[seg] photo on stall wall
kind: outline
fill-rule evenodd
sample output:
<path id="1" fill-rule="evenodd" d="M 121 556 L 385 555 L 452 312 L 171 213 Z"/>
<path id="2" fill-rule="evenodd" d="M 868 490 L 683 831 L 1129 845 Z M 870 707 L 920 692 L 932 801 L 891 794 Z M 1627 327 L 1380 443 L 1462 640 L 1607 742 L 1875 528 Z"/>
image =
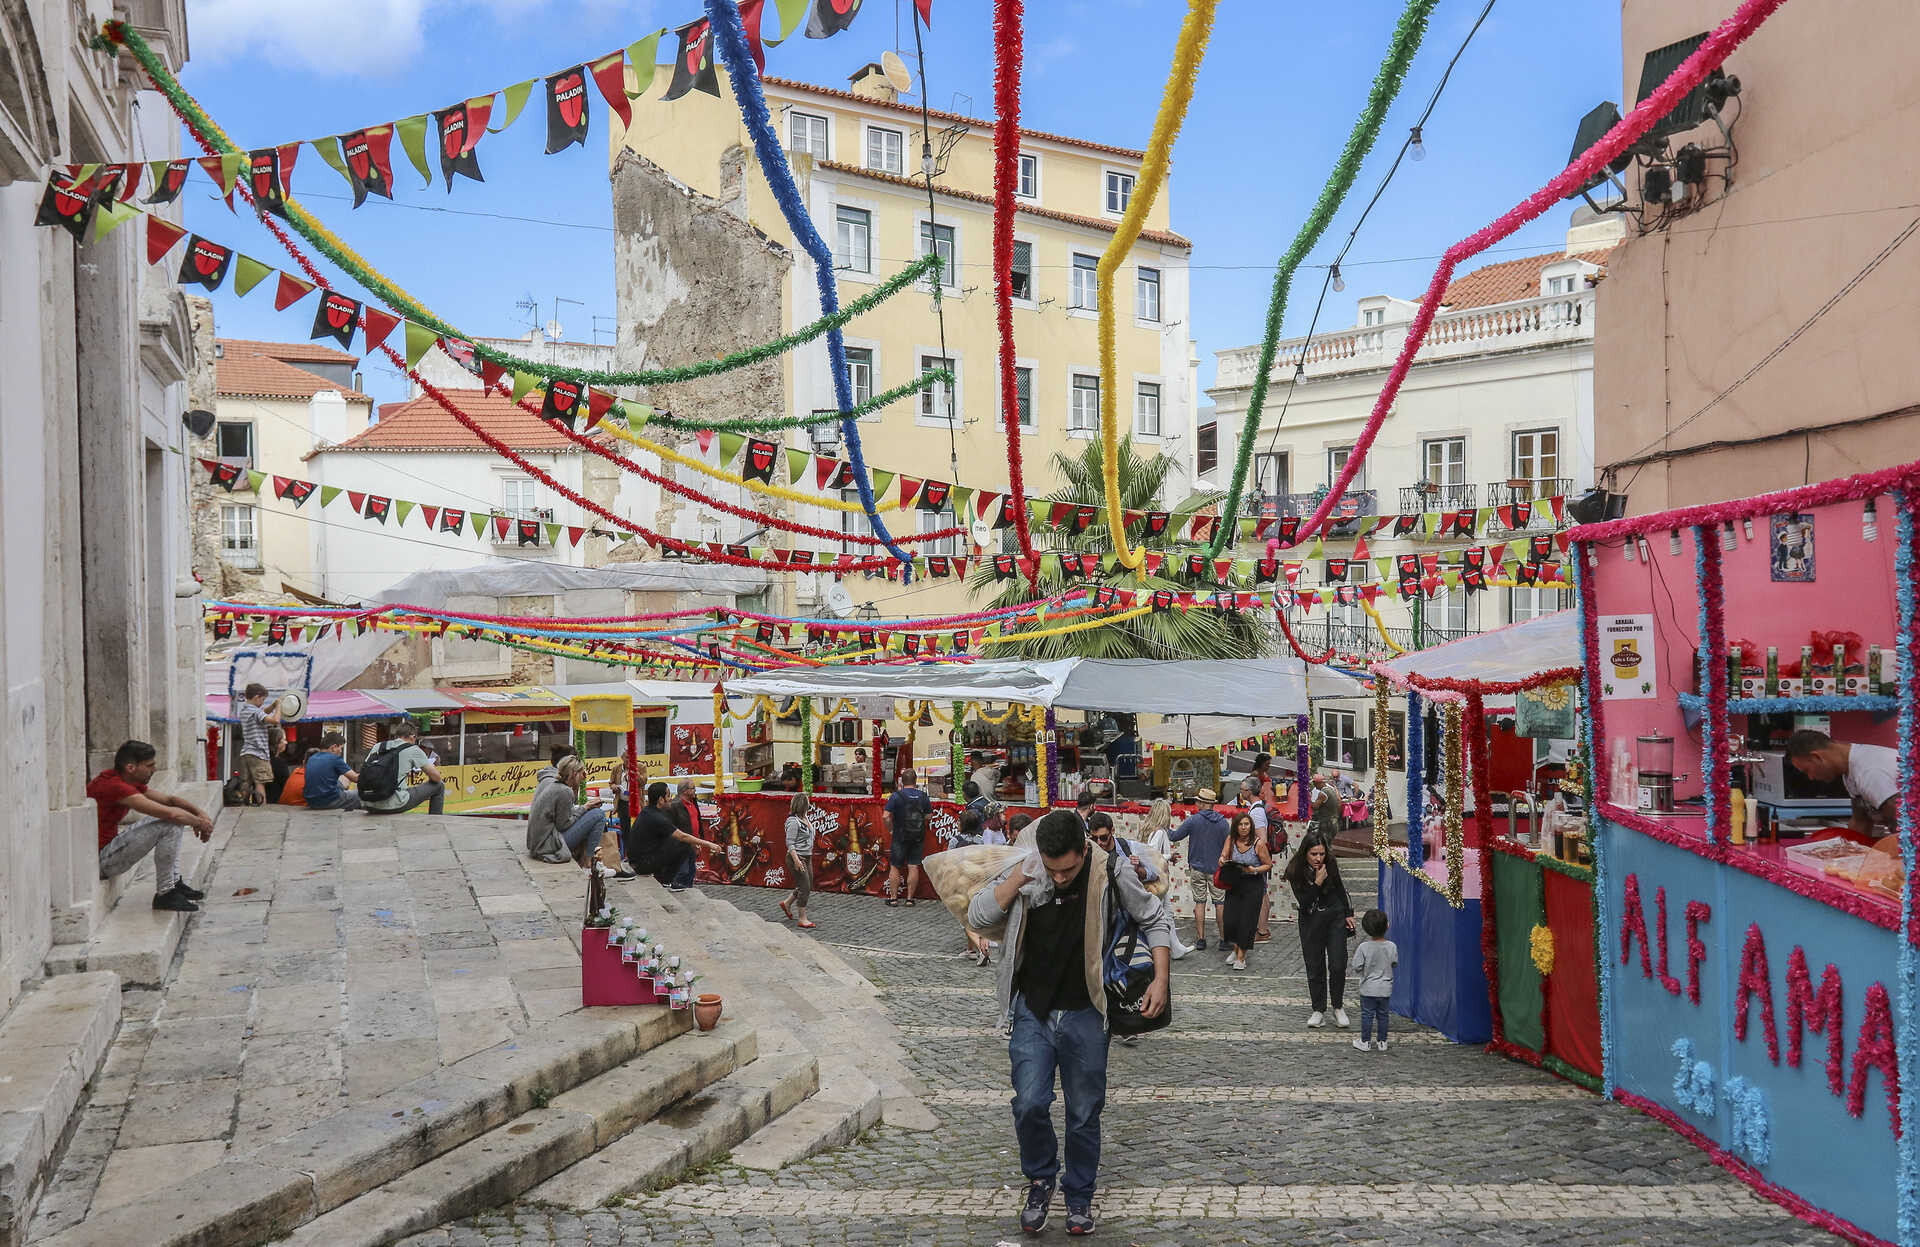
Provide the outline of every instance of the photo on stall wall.
<path id="1" fill-rule="evenodd" d="M 1771 581 L 1809 583 L 1815 581 L 1814 517 L 1806 513 L 1773 514 L 1770 518 L 1770 563 Z"/>

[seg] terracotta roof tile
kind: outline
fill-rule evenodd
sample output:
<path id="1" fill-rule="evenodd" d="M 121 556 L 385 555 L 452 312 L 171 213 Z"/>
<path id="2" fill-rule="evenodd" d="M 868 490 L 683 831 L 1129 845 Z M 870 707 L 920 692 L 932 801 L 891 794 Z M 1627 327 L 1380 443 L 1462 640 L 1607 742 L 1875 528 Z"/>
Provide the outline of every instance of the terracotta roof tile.
<path id="1" fill-rule="evenodd" d="M 1015 206 L 1017 214 L 1059 221 L 1109 233 L 1113 233 L 1118 223 L 1114 220 L 1084 216 L 1023 204 Z M 924 182 L 900 175 L 885 173 L 835 161 L 823 160 L 816 162 L 817 166 L 837 173 L 853 175 L 900 186 L 924 190 Z M 1193 242 L 1174 232 L 1142 229 L 1140 238 L 1147 241 L 1190 250 Z M 941 196 L 989 205 L 994 201 L 992 195 L 936 184 L 936 193 Z"/>
<path id="2" fill-rule="evenodd" d="M 772 76 L 762 79 L 765 85 L 866 104 L 918 118 L 922 115 L 919 107 L 862 95 L 855 92 Z M 1023 128 L 1019 132 L 1024 136 L 1138 160 L 1144 157 L 1144 151 Z M 928 118 L 946 122 L 960 122 L 971 128 L 991 133 L 995 128 L 995 121 L 929 108 Z"/>
<path id="3" fill-rule="evenodd" d="M 216 394 L 225 397 L 244 397 L 301 399 L 329 391 L 340 391 L 350 404 L 371 404 L 371 397 L 352 388 L 266 354 L 249 354 L 227 349 L 216 362 Z"/>
<path id="4" fill-rule="evenodd" d="M 224 352 L 238 352 L 243 354 L 266 355 L 290 363 L 309 362 L 358 364 L 361 357 L 317 342 L 280 342 L 223 338 L 216 338 L 216 344 Z"/>
<path id="5" fill-rule="evenodd" d="M 311 452 L 407 451 L 412 452 L 444 451 L 494 453 L 479 439 L 430 398 L 424 395 L 410 400 L 380 405 L 379 420 L 343 443 Z M 445 396 L 491 434 L 515 450 L 581 453 L 562 433 L 510 401 L 506 396 L 475 390 L 447 390 Z"/>
<path id="6" fill-rule="evenodd" d="M 1553 253 L 1488 265 L 1456 278 L 1448 285 L 1442 300 L 1444 307 L 1458 309 L 1518 301 L 1541 297 L 1541 274 L 1546 267 L 1570 258 L 1599 265 L 1603 271 L 1612 246 L 1576 253 Z"/>

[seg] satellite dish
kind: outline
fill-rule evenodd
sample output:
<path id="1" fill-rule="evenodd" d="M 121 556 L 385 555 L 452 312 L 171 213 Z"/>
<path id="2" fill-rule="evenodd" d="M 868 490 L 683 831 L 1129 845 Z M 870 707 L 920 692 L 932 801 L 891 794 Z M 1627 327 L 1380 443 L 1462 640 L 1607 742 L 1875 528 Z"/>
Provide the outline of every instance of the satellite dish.
<path id="1" fill-rule="evenodd" d="M 971 524 L 971 536 L 972 544 L 976 547 L 986 547 L 991 544 L 992 532 L 991 526 L 984 517 L 978 517 Z"/>
<path id="2" fill-rule="evenodd" d="M 855 605 L 844 584 L 836 580 L 829 587 L 824 598 L 824 609 L 835 618 L 851 618 L 855 611 Z"/>
<path id="3" fill-rule="evenodd" d="M 293 721 L 299 719 L 304 713 L 307 703 L 305 695 L 298 691 L 291 690 L 282 694 L 276 702 L 282 721 Z"/>
<path id="4" fill-rule="evenodd" d="M 545 327 L 545 334 L 550 341 L 560 341 L 563 329 L 558 319 L 548 321 Z"/>
<path id="5" fill-rule="evenodd" d="M 883 75 L 896 91 L 902 93 L 910 92 L 912 85 L 912 78 L 901 57 L 896 53 L 890 50 L 882 53 L 881 64 Z"/>

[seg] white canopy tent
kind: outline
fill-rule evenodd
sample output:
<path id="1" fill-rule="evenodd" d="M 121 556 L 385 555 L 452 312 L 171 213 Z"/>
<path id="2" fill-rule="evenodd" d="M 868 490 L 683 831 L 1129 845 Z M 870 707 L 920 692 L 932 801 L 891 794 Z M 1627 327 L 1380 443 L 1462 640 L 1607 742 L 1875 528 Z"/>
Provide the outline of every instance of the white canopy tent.
<path id="1" fill-rule="evenodd" d="M 1372 668 L 1395 684 L 1404 686 L 1409 676 L 1423 680 L 1446 679 L 1494 684 L 1511 684 L 1555 669 L 1576 668 L 1580 665 L 1578 613 L 1570 610 L 1542 616 L 1514 625 L 1466 637 L 1430 649 L 1409 652 L 1386 662 L 1376 663 Z"/>

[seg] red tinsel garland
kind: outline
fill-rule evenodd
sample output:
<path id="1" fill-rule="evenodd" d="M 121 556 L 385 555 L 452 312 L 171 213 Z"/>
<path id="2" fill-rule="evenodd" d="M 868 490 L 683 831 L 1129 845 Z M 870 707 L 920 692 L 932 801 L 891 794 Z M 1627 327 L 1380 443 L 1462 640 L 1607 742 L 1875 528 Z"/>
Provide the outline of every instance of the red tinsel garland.
<path id="1" fill-rule="evenodd" d="M 1738 500 L 1575 526 L 1566 533 L 1571 541 L 1593 543 L 1609 539 L 1699 527 L 1716 530 L 1728 522 L 1809 509 L 1837 502 L 1875 497 L 1901 487 L 1920 486 L 1920 460 L 1876 471 Z"/>
<path id="2" fill-rule="evenodd" d="M 1813 992 L 1810 973 L 1803 948 L 1796 945 L 1790 955 L 1787 976 L 1787 1065 L 1796 1069 L 1802 1065 L 1804 1030 L 1825 1033 L 1827 1042 L 1825 1069 L 1830 1093 L 1836 1096 L 1844 1094 L 1844 1075 L 1843 992 L 1840 972 L 1831 962 L 1824 968 L 1819 992 Z"/>
<path id="3" fill-rule="evenodd" d="M 1637 873 L 1629 873 L 1625 878 L 1623 886 L 1623 917 L 1621 927 L 1621 965 L 1630 963 L 1633 939 L 1637 934 L 1640 945 L 1640 959 L 1643 978 L 1652 979 L 1651 954 L 1651 942 L 1648 935 Z"/>
<path id="4" fill-rule="evenodd" d="M 1488 681 L 1466 680 L 1450 677 L 1423 677 L 1411 674 L 1402 677 L 1405 684 L 1423 693 L 1450 692 L 1479 696 L 1515 693 L 1568 683 L 1579 679 L 1580 672 L 1578 667 L 1565 667 L 1544 671 L 1517 681 Z"/>
<path id="5" fill-rule="evenodd" d="M 992 252 L 1002 411 L 1009 472 L 1009 499 L 1019 551 L 1031 586 L 1038 592 L 1037 557 L 1031 543 L 1024 486 L 1011 299 L 1011 272 L 1018 157 L 1021 137 L 1019 129 L 1023 48 L 1023 0 L 995 0 L 994 36 L 995 48 L 994 206 Z"/>
<path id="6" fill-rule="evenodd" d="M 1292 632 L 1284 611 L 1276 608 L 1275 615 L 1286 640 L 1296 656 L 1309 665 L 1326 665 L 1334 658 L 1335 648 L 1330 646 L 1316 658 L 1303 650 Z"/>
<path id="7" fill-rule="evenodd" d="M 1494 876 L 1490 849 L 1492 815 L 1484 702 L 1478 694 L 1470 694 L 1466 699 L 1463 728 L 1467 744 L 1463 756 L 1471 774 L 1476 816 L 1484 824 L 1478 858 L 1481 878 L 1481 902 L 1483 915 L 1495 914 Z M 1506 1045 L 1504 1018 L 1499 999 L 1499 958 L 1494 920 L 1483 920 L 1481 927 L 1482 955 L 1489 999 L 1492 1041 L 1496 1044 Z"/>
<path id="8" fill-rule="evenodd" d="M 1876 981 L 1867 988 L 1865 999 L 1865 1015 L 1852 1064 L 1852 1073 L 1848 1088 L 1847 1111 L 1856 1119 L 1863 1115 L 1867 1072 L 1875 1067 L 1881 1071 L 1893 1132 L 1896 1138 L 1902 1134 L 1899 1072 L 1895 1048 L 1895 1030 L 1888 992 L 1883 984 Z"/>
<path id="9" fill-rule="evenodd" d="M 1686 940 L 1688 971 L 1686 992 L 1690 1003 L 1697 1006 L 1701 999 L 1700 968 L 1707 955 L 1707 948 L 1698 933 L 1699 924 L 1711 920 L 1711 909 L 1705 902 L 1698 900 L 1689 900 L 1685 907 Z"/>
<path id="10" fill-rule="evenodd" d="M 1745 936 L 1737 979 L 1733 1030 L 1735 1039 L 1744 1042 L 1748 1034 L 1750 1005 L 1757 996 L 1761 1009 L 1761 1017 L 1769 1059 L 1777 1065 L 1779 1061 L 1779 1043 L 1771 988 L 1770 969 L 1761 930 L 1757 922 L 1750 924 Z"/>

